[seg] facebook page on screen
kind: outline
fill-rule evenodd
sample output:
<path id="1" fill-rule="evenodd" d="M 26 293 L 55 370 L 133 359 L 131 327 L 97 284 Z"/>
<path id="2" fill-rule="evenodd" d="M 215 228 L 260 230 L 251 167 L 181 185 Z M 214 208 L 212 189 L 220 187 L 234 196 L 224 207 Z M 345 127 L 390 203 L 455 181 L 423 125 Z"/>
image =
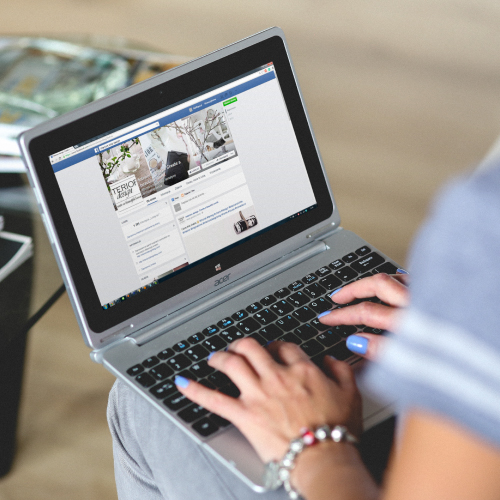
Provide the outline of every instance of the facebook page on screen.
<path id="1" fill-rule="evenodd" d="M 120 130 L 52 155 L 50 160 L 102 306 L 107 309 L 152 286 L 188 266 L 316 204 L 314 195 L 282 95 L 274 66 L 270 63 L 248 75 Z"/>

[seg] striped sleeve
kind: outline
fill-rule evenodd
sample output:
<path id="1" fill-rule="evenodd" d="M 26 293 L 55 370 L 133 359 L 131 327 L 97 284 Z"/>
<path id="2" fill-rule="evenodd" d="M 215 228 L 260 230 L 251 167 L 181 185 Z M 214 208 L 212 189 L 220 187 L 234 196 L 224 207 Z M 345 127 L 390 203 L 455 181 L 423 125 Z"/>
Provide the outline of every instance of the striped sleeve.
<path id="1" fill-rule="evenodd" d="M 411 282 L 411 305 L 402 318 L 396 333 L 383 351 L 379 360 L 367 373 L 366 384 L 380 397 L 390 400 L 396 399 L 401 410 L 419 408 L 437 413 L 452 419 L 500 446 L 500 167 L 481 175 L 458 181 L 443 194 L 430 219 L 418 237 L 410 260 Z"/>

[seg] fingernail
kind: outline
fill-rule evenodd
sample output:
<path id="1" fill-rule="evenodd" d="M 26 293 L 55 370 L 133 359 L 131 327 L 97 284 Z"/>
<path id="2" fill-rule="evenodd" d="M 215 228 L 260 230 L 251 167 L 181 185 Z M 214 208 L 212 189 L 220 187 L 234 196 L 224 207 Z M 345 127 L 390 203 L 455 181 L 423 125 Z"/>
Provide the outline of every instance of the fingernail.
<path id="1" fill-rule="evenodd" d="M 326 311 L 322 313 L 317 316 L 318 319 L 327 315 L 332 311 Z"/>
<path id="2" fill-rule="evenodd" d="M 211 359 L 215 353 L 216 352 L 211 352 L 207 358 L 207 361 Z"/>
<path id="3" fill-rule="evenodd" d="M 350 335 L 346 341 L 346 346 L 353 352 L 357 354 L 362 354 L 362 355 L 366 354 L 368 346 L 368 339 L 364 337 L 356 335 Z"/>
<path id="4" fill-rule="evenodd" d="M 398 268 L 396 272 L 398 274 L 410 274 L 407 271 L 401 268 Z"/>
<path id="5" fill-rule="evenodd" d="M 341 290 L 342 290 L 343 287 L 341 287 L 333 291 L 330 295 L 330 297 L 331 297 L 337 293 Z"/>
<path id="6" fill-rule="evenodd" d="M 182 376 L 178 375 L 177 374 L 174 381 L 176 385 L 182 388 L 185 388 L 189 385 L 190 381 L 190 380 Z"/>

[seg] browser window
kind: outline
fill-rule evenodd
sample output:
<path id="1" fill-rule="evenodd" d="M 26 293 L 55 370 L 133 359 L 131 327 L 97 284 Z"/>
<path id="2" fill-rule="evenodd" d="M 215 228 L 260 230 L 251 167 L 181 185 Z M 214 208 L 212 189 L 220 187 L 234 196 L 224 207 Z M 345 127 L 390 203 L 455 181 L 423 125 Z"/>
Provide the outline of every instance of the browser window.
<path id="1" fill-rule="evenodd" d="M 51 163 L 103 308 L 107 309 L 216 253 L 315 206 L 316 201 L 282 95 L 274 66 L 270 63 L 252 73 L 200 96 L 80 146 L 51 155 Z M 292 181 L 304 187 L 299 196 L 292 186 Z"/>

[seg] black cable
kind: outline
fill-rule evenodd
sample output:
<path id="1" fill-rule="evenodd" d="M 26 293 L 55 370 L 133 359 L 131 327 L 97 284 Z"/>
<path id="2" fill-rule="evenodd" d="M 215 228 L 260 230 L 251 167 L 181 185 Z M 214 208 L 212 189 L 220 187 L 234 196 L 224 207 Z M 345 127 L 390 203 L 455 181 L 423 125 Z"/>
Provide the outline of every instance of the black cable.
<path id="1" fill-rule="evenodd" d="M 63 283 L 60 288 L 56 290 L 56 291 L 45 303 L 35 314 L 28 319 L 23 328 L 21 333 L 26 334 L 41 318 L 52 306 L 62 295 L 66 290 L 65 286 Z"/>

